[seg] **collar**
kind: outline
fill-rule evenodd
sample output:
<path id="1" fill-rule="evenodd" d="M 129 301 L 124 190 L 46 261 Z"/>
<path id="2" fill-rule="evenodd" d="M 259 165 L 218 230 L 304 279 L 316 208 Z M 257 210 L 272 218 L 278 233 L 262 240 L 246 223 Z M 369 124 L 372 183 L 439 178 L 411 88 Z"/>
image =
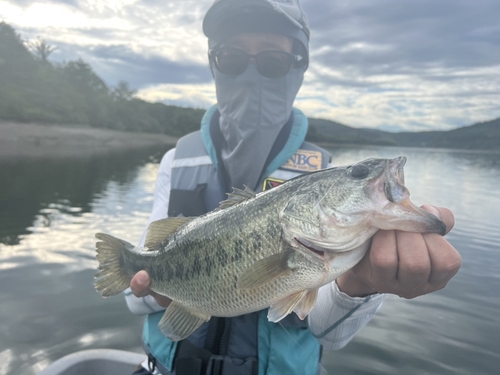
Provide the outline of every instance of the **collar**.
<path id="1" fill-rule="evenodd" d="M 308 130 L 308 119 L 300 109 L 293 108 L 291 115 L 288 121 L 282 129 L 275 142 L 268 157 L 263 171 L 260 178 L 263 179 L 280 167 L 290 159 L 300 147 L 304 141 Z M 211 159 L 214 166 L 218 171 L 221 164 L 218 154 L 221 148 L 220 146 L 223 139 L 218 122 L 220 115 L 217 105 L 213 105 L 205 114 L 202 119 L 200 133 L 201 131 L 202 140 L 206 150 Z"/>

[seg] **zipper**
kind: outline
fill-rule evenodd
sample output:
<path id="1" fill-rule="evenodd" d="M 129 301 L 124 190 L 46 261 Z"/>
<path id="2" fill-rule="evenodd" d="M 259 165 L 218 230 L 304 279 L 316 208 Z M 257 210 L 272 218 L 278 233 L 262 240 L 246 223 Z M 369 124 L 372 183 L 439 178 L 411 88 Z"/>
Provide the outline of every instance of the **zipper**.
<path id="1" fill-rule="evenodd" d="M 205 349 L 210 352 L 214 355 L 226 355 L 228 347 L 230 334 L 230 319 L 226 318 L 219 317 L 211 318 L 206 340 Z"/>

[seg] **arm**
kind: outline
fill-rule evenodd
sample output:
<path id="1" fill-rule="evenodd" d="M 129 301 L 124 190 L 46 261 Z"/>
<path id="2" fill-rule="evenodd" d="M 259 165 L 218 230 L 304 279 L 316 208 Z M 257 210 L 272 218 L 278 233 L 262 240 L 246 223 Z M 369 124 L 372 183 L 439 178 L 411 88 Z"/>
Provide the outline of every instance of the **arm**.
<path id="1" fill-rule="evenodd" d="M 436 291 L 445 287 L 448 282 L 458 271 L 461 265 L 461 257 L 451 244 L 443 237 L 437 234 L 408 233 L 399 231 L 380 231 L 373 237 L 371 247 L 359 264 L 336 280 L 336 285 L 330 284 L 321 289 L 316 306 L 309 315 L 309 323 L 311 330 L 326 349 L 332 350 L 339 349 L 346 345 L 358 330 L 372 318 L 380 307 L 383 300 L 381 293 L 395 294 L 404 298 L 413 298 Z M 423 208 L 434 214 L 444 221 L 449 231 L 454 225 L 454 217 L 449 209 L 423 205 Z"/>
<path id="2" fill-rule="evenodd" d="M 131 281 L 131 287 L 124 292 L 127 305 L 130 311 L 135 314 L 141 315 L 148 314 L 165 309 L 170 300 L 167 298 L 157 295 L 153 292 L 149 291 L 149 275 L 144 271 L 140 271 Z M 168 207 L 170 195 L 170 182 L 172 165 L 175 153 L 175 149 L 171 149 L 165 154 L 161 161 L 155 188 L 152 212 L 145 230 L 138 246 L 143 246 L 146 236 L 147 228 L 151 222 L 168 217 Z"/>
<path id="3" fill-rule="evenodd" d="M 336 350 L 340 349 L 346 345 L 362 327 L 366 325 L 378 311 L 386 297 L 384 294 L 376 294 L 365 297 L 352 297 L 339 290 L 338 283 L 334 282 L 324 286 L 319 290 L 317 302 L 308 317 L 309 328 L 326 350 Z"/>

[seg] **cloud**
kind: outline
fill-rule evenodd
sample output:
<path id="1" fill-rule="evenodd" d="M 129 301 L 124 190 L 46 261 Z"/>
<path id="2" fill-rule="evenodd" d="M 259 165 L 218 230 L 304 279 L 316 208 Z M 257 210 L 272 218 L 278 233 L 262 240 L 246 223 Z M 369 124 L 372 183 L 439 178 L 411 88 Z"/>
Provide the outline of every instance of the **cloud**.
<path id="1" fill-rule="evenodd" d="M 181 106 L 207 109 L 216 103 L 214 84 L 210 82 L 211 83 L 186 85 L 184 84 L 164 84 L 147 87 L 139 90 L 137 96 L 145 100 L 153 102 L 161 102 L 168 104 Z"/>
<path id="2" fill-rule="evenodd" d="M 335 0 L 301 0 L 311 27 L 311 64 L 296 104 L 310 116 L 329 118 L 352 126 L 399 130 L 448 129 L 500 117 L 500 25 L 497 19 L 500 12 L 500 2 L 493 0 L 427 0 L 409 1 L 387 0 Z M 202 19 L 212 0 L 48 0 L 0 0 L 0 15 L 28 39 L 40 36 L 59 48 L 52 56 L 55 61 L 72 60 L 80 57 L 91 64 L 98 74 L 112 85 L 123 79 L 139 90 L 141 97 L 176 104 L 207 108 L 215 99 L 206 55 L 207 43 L 201 29 Z"/>
<path id="3" fill-rule="evenodd" d="M 129 81 L 134 86 L 140 87 L 149 86 L 153 84 L 173 83 L 196 84 L 210 82 L 212 79 L 208 64 L 198 64 L 190 61 L 182 62 L 174 61 L 156 54 L 147 55 L 135 52 L 126 46 L 122 45 L 113 46 L 97 47 L 91 49 L 91 53 L 95 58 L 106 62 L 106 69 L 110 70 L 110 74 L 119 70 L 122 79 Z"/>
<path id="4" fill-rule="evenodd" d="M 69 5 L 74 7 L 78 7 L 79 1 L 80 0 L 45 0 L 45 3 L 49 3 L 63 5 Z M 40 2 L 37 1 L 31 0 L 16 0 L 14 3 L 19 6 L 26 7 Z"/>
<path id="5" fill-rule="evenodd" d="M 96 72 L 110 85 L 115 85 L 120 81 L 127 81 L 132 88 L 142 88 L 154 85 L 169 84 L 201 84 L 213 81 L 208 64 L 200 64 L 189 61 L 174 61 L 156 54 L 148 54 L 136 52 L 125 45 L 75 47 L 74 45 L 56 43 L 57 49 L 54 55 L 58 61 L 67 61 L 81 58 L 85 61 L 90 63 Z"/>
<path id="6" fill-rule="evenodd" d="M 328 116 L 349 124 L 362 127 L 368 126 L 391 130 L 404 130 L 447 129 L 500 116 L 500 78 L 496 72 L 500 71 L 500 28 L 496 15 L 500 14 L 500 3 L 492 1 L 480 1 L 476 2 L 448 0 L 433 2 L 427 0 L 402 2 L 387 0 L 373 2 L 364 0 L 353 2 L 343 1 L 327 2 L 312 0 L 304 3 L 304 7 L 309 16 L 311 27 L 311 74 L 306 81 L 305 87 L 315 87 L 326 95 L 335 106 L 328 109 L 319 104 L 312 107 L 317 112 L 321 106 Z"/>
<path id="7" fill-rule="evenodd" d="M 491 1 L 469 1 L 445 0 L 434 2 L 428 0 L 401 2 L 387 0 L 374 2 L 360 1 L 349 7 L 342 1 L 320 3 L 314 0 L 308 3 L 312 16 L 312 49 L 315 51 L 325 46 L 330 47 L 323 53 L 319 53 L 317 58 L 322 64 L 329 63 L 357 68 L 367 74 L 375 74 L 386 72 L 395 73 L 419 70 L 428 67 L 439 67 L 462 68 L 488 66 L 499 61 L 500 25 L 497 20 L 497 16 L 500 12 L 500 3 Z"/>

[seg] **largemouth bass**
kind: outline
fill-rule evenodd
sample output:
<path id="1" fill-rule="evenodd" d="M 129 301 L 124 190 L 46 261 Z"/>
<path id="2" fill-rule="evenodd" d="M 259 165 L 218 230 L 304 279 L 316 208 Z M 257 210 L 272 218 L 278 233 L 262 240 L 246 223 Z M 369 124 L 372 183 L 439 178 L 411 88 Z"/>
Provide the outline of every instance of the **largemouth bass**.
<path id="1" fill-rule="evenodd" d="M 314 306 L 319 287 L 331 282 L 357 264 L 367 251 L 372 236 L 380 229 L 427 233 L 432 232 L 445 234 L 445 225 L 438 218 L 410 202 L 408 189 L 404 186 L 404 172 L 405 156 L 394 159 L 369 159 L 352 166 L 327 169 L 300 176 L 270 190 L 257 194 L 247 188 L 243 190 L 235 189 L 218 209 L 196 218 L 169 218 L 153 222 L 148 229 L 144 249 L 109 235 L 97 233 L 97 258 L 100 272 L 96 274 L 95 289 L 105 297 L 118 294 L 127 288 L 132 277 L 140 270 L 146 270 L 150 274 L 152 290 L 173 300 L 159 323 L 159 327 L 163 334 L 174 341 L 184 339 L 212 316 L 225 317 L 237 316 L 269 307 L 268 320 L 278 322 L 293 311 L 303 320 Z"/>

